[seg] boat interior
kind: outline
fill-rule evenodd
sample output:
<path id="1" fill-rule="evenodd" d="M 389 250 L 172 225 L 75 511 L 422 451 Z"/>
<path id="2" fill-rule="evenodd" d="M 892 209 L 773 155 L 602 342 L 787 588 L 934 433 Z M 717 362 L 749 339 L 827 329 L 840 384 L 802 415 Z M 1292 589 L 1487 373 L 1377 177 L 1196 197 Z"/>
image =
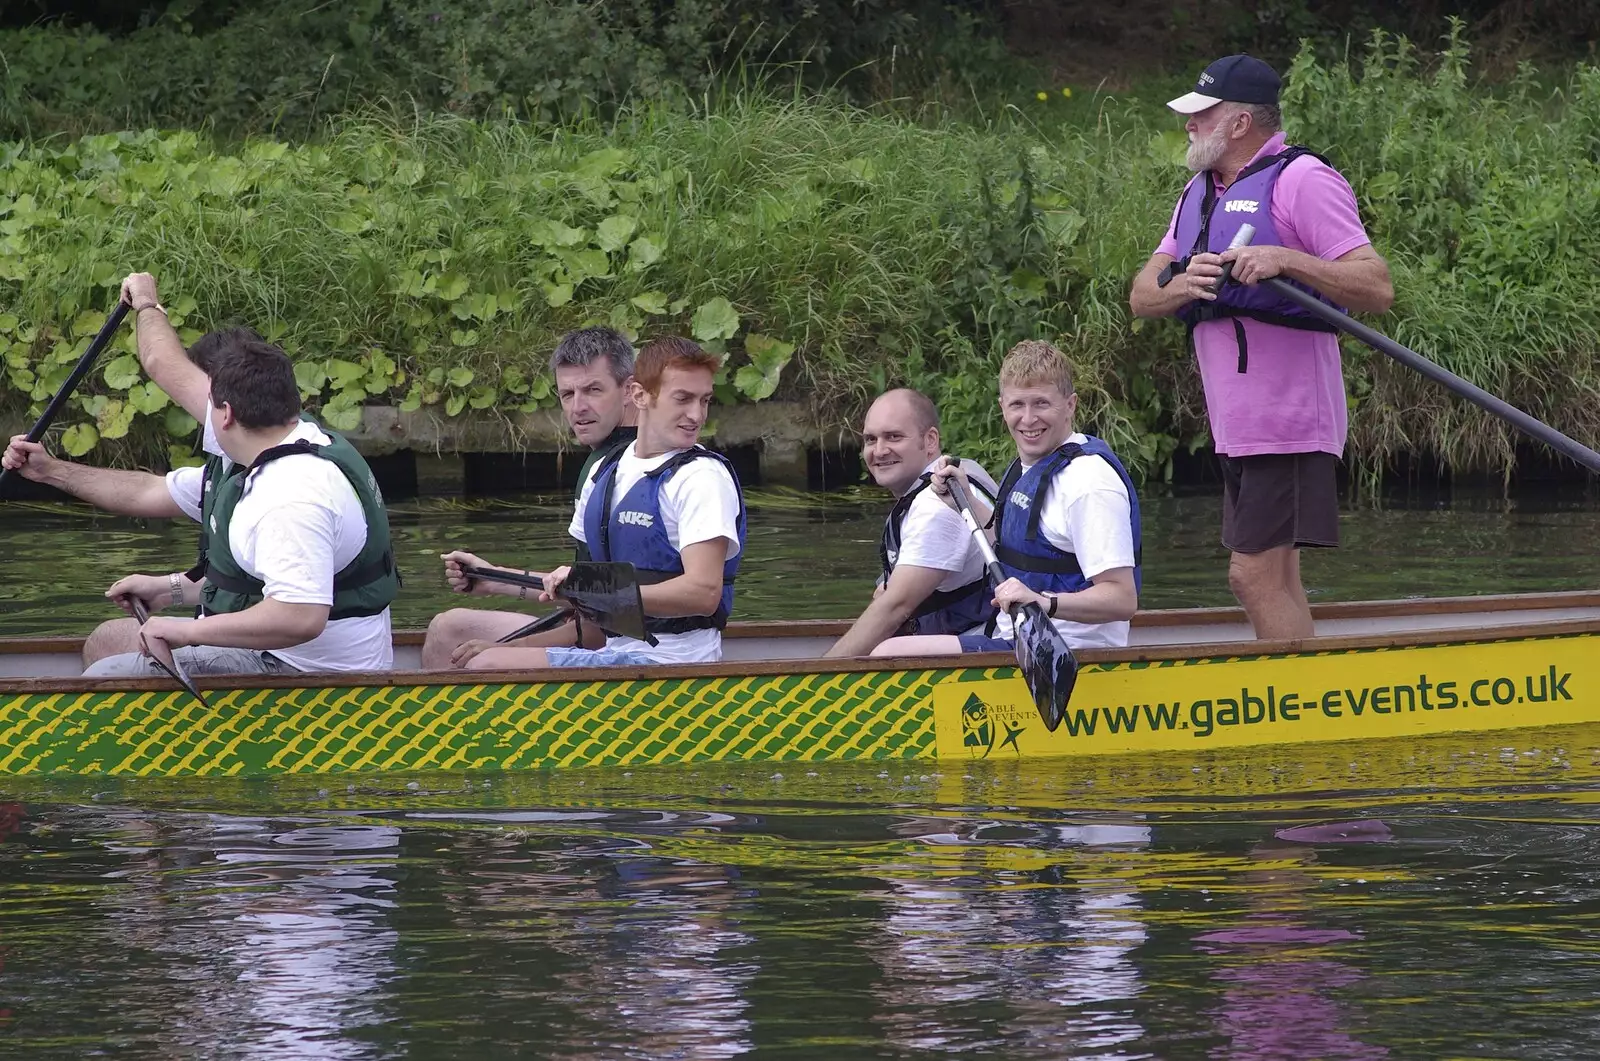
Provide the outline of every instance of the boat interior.
<path id="1" fill-rule="evenodd" d="M 1175 609 L 1142 612 L 1134 618 L 1126 650 L 1083 650 L 1078 656 L 1086 662 L 1181 658 L 1246 653 L 1299 652 L 1522 637 L 1600 633 L 1600 590 L 1550 593 L 1329 603 L 1312 605 L 1317 637 L 1299 642 L 1257 642 L 1241 608 Z M 725 630 L 723 663 L 699 666 L 701 670 L 755 667 L 764 673 L 787 660 L 791 669 L 805 660 L 804 669 L 828 669 L 815 662 L 850 625 L 843 621 L 807 620 L 784 622 L 734 622 Z M 0 680 L 77 678 L 81 673 L 82 637 L 0 638 Z M 421 630 L 395 632 L 395 671 L 416 672 L 420 662 Z M 992 665 L 1003 660 L 967 656 L 968 662 Z M 842 669 L 865 669 L 863 664 L 832 660 Z M 584 671 L 597 679 L 613 675 Z M 672 673 L 696 669 L 674 666 Z"/>

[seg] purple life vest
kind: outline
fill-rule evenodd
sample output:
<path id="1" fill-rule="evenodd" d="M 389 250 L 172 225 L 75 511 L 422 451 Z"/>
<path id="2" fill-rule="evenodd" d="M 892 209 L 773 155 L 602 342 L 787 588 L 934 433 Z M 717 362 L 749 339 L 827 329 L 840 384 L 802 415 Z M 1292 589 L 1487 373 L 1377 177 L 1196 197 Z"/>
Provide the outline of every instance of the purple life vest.
<path id="1" fill-rule="evenodd" d="M 1186 186 L 1178 210 L 1174 236 L 1179 247 L 1188 246 L 1190 252 L 1173 267 L 1181 273 L 1195 253 L 1220 253 L 1227 249 L 1243 223 L 1255 225 L 1254 246 L 1283 245 L 1271 215 L 1272 196 L 1279 175 L 1287 164 L 1305 153 L 1321 159 L 1307 148 L 1294 146 L 1248 165 L 1220 195 L 1211 170 L 1197 175 Z M 1201 322 L 1226 318 L 1233 319 L 1239 349 L 1238 372 L 1247 372 L 1248 348 L 1241 317 L 1300 330 L 1330 332 L 1337 330 L 1263 285 L 1226 284 L 1215 301 L 1193 300 L 1176 311 L 1191 331 Z M 1291 279 L 1287 281 L 1327 302 L 1320 294 Z M 1197 185 L 1203 190 L 1199 196 L 1194 194 Z"/>

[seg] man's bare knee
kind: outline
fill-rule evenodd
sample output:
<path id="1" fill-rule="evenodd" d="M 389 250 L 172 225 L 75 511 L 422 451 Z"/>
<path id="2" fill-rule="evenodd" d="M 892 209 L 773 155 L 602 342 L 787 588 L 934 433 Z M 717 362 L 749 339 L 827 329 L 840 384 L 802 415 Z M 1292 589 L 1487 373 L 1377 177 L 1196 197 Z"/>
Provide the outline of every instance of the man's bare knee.
<path id="1" fill-rule="evenodd" d="M 1231 553 L 1228 575 L 1230 588 L 1241 600 L 1267 594 L 1285 592 L 1289 589 L 1288 578 L 1292 567 L 1293 549 L 1273 549 L 1258 553 Z"/>
<path id="2" fill-rule="evenodd" d="M 461 644 L 476 639 L 493 640 L 514 631 L 526 622 L 526 618 L 518 614 L 457 607 L 439 614 L 430 621 L 421 654 L 421 668 L 431 670 L 451 669 L 453 653 Z"/>
<path id="3" fill-rule="evenodd" d="M 421 653 L 421 665 L 423 669 L 443 669 L 449 667 L 452 654 L 457 647 L 470 637 L 462 634 L 471 611 L 458 608 L 439 613 L 429 623 Z"/>
<path id="4" fill-rule="evenodd" d="M 107 657 L 141 651 L 138 636 L 139 624 L 133 617 L 105 621 L 95 628 L 85 640 L 82 652 L 82 660 L 85 668 Z"/>

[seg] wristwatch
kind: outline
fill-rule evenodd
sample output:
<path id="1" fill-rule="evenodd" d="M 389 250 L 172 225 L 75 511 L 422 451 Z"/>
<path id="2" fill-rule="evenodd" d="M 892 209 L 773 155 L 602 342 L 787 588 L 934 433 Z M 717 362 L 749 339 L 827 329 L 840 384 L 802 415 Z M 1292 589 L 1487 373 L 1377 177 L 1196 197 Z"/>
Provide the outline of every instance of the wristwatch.
<path id="1" fill-rule="evenodd" d="M 136 315 L 150 309 L 154 309 L 159 311 L 166 317 L 167 311 L 161 303 L 157 302 L 153 302 L 140 306 L 133 307 L 133 311 Z"/>
<path id="2" fill-rule="evenodd" d="M 181 605 L 184 601 L 184 585 L 181 573 L 174 572 L 169 574 L 169 584 L 172 597 L 171 605 Z"/>

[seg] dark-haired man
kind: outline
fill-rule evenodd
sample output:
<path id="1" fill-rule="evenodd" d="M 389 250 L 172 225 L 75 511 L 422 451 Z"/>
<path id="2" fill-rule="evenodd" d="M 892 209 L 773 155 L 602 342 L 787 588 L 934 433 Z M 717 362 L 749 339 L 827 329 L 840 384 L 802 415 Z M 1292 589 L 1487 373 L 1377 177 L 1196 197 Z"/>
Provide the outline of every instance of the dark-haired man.
<path id="1" fill-rule="evenodd" d="M 628 395 L 638 414 L 638 438 L 621 452 L 597 463 L 584 485 L 570 531 L 598 561 L 632 562 L 638 570 L 647 629 L 657 640 L 656 644 L 615 636 L 598 649 L 569 642 L 564 646 L 464 646 L 465 664 L 474 668 L 524 668 L 714 662 L 721 659 L 721 633 L 731 615 L 734 582 L 746 537 L 746 514 L 737 478 L 728 459 L 698 444 L 699 433 L 707 418 L 720 358 L 686 339 L 671 337 L 652 341 L 640 351 Z M 555 601 L 570 569 L 562 567 L 546 576 L 542 600 Z"/>
<path id="2" fill-rule="evenodd" d="M 580 470 L 579 485 L 587 482 L 596 463 L 622 450 L 636 439 L 636 411 L 627 398 L 627 386 L 633 376 L 636 352 L 624 335 L 608 327 L 589 327 L 566 334 L 556 347 L 549 361 L 564 415 L 579 442 L 592 449 Z M 442 669 L 461 662 L 473 649 L 461 651 L 467 643 L 479 648 L 528 624 L 529 616 L 521 612 L 456 607 L 433 617 L 422 648 L 421 664 L 424 669 Z M 464 578 L 461 565 L 496 566 L 469 552 L 457 550 L 443 555 L 446 579 L 455 591 L 481 596 L 498 595 L 527 599 L 528 593 L 515 587 Z M 564 627 L 516 642 L 523 646 L 574 645 L 576 630 Z M 574 556 L 578 563 L 590 559 L 587 545 L 579 541 Z M 592 648 L 604 643 L 598 631 L 585 631 Z"/>
<path id="3" fill-rule="evenodd" d="M 862 456 L 876 483 L 897 497 L 886 519 L 880 549 L 882 572 L 873 601 L 826 655 L 840 657 L 869 655 L 879 643 L 897 634 L 978 634 L 995 615 L 982 555 L 963 519 L 928 488 L 942 452 L 937 408 L 929 398 L 912 388 L 888 390 L 870 406 L 862 428 Z M 964 460 L 970 481 L 993 503 L 997 487 L 987 472 L 974 462 Z"/>
<path id="4" fill-rule="evenodd" d="M 1331 327 L 1259 282 L 1280 276 L 1352 311 L 1384 312 L 1394 300 L 1389 271 L 1363 229 L 1353 191 L 1344 177 L 1310 149 L 1286 144 L 1279 105 L 1280 79 L 1271 66 L 1246 54 L 1214 61 L 1201 75 L 1194 91 L 1171 101 L 1169 107 L 1183 117 L 1190 141 L 1186 162 L 1195 175 L 1185 187 L 1161 244 L 1132 283 L 1129 307 L 1140 317 L 1178 316 L 1190 329 L 1224 481 L 1222 543 L 1230 551 L 1229 582 L 1260 638 L 1306 638 L 1315 632 L 1300 572 L 1302 547 L 1334 547 L 1338 541 L 1336 469 L 1347 435 L 1347 405 L 1337 336 Z M 1253 243 L 1234 249 L 1233 239 L 1245 222 L 1255 227 Z M 1214 291 L 1224 264 L 1231 262 L 1234 283 Z"/>
<path id="5" fill-rule="evenodd" d="M 207 415 L 217 442 L 231 463 L 213 490 L 204 493 L 205 469 L 186 468 L 137 484 L 152 515 L 186 516 L 203 522 L 210 537 L 206 568 L 200 584 L 174 576 L 131 576 L 112 586 L 107 595 L 130 610 L 133 597 L 153 611 L 172 604 L 200 603 L 204 613 L 195 620 L 153 616 L 139 632 L 148 651 L 169 647 L 192 674 L 220 674 L 379 670 L 393 665 L 389 607 L 399 586 L 381 494 L 364 460 L 343 440 L 302 417 L 293 366 L 281 350 L 263 342 L 244 342 L 218 356 L 212 367 Z M 85 676 L 145 676 L 159 673 L 147 655 L 129 653 L 104 658 L 86 669 Z M 104 491 L 112 477 L 140 475 L 74 465 L 71 474 L 87 492 Z M 23 474 L 39 454 L 22 454 Z M 5 459 L 13 462 L 15 442 Z"/>
<path id="6" fill-rule="evenodd" d="M 217 443 L 207 416 L 210 365 L 219 355 L 241 343 L 262 338 L 249 327 L 224 328 L 207 333 L 186 350 L 162 307 L 153 275 L 135 272 L 122 281 L 121 300 L 129 305 L 135 322 L 138 358 L 150 379 L 202 425 L 206 484 L 217 482 L 228 463 Z M 69 462 L 51 462 L 43 447 L 18 438 L 12 442 L 19 458 L 26 458 L 22 473 L 106 510 L 122 515 L 145 517 L 168 514 L 158 492 L 150 488 L 160 478 L 139 473 L 118 473 L 110 477 L 84 476 Z M 81 656 L 86 667 L 108 656 L 139 651 L 139 624 L 130 617 L 101 622 L 85 640 Z M 199 546 L 199 568 L 203 568 L 208 537 L 203 526 Z M 181 577 L 199 578 L 193 569 L 186 575 L 168 575 L 169 588 Z M 159 511 L 149 510 L 153 498 Z"/>

